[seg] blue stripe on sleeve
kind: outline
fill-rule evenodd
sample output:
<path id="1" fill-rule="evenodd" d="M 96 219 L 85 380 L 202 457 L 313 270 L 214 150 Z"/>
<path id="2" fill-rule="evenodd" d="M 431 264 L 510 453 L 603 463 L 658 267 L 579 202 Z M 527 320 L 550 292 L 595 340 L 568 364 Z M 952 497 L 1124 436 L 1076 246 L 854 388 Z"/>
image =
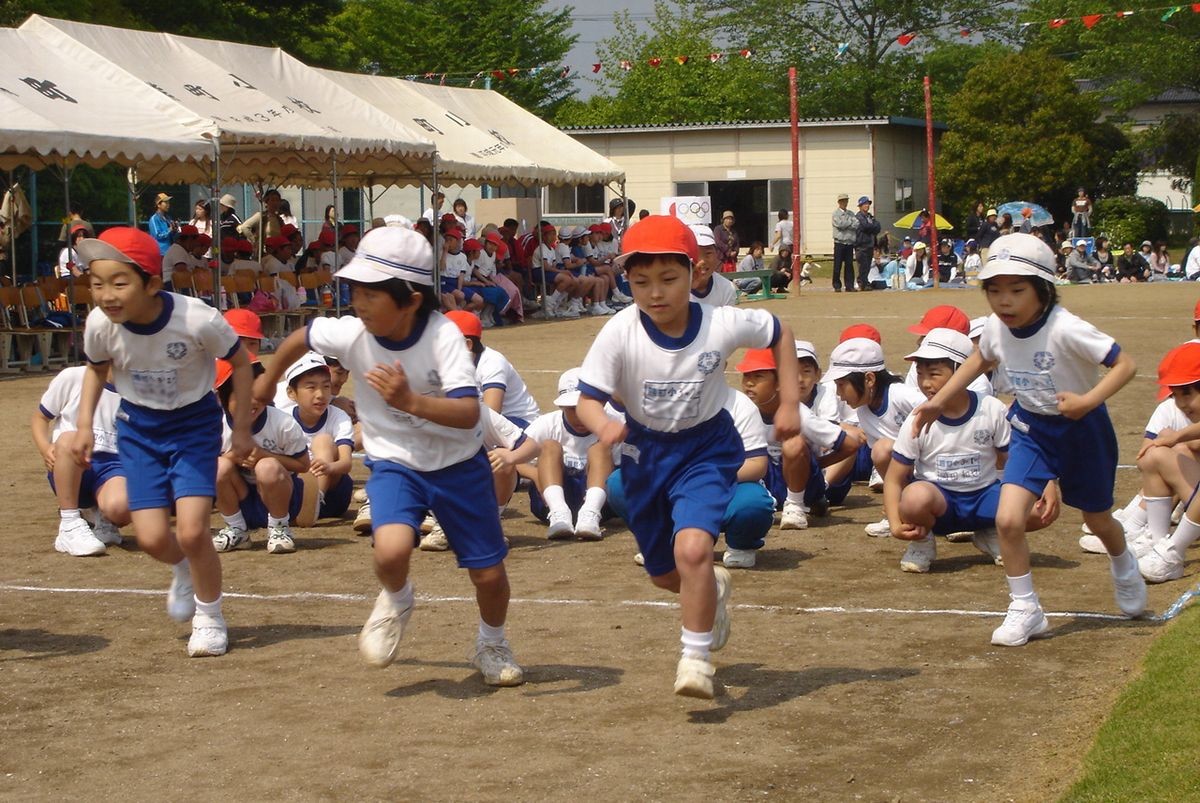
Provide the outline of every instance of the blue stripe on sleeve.
<path id="1" fill-rule="evenodd" d="M 750 459 L 761 456 L 768 456 L 768 450 L 764 447 L 758 449 L 750 450 L 745 452 L 745 459 Z"/>
<path id="2" fill-rule="evenodd" d="M 781 335 L 781 322 L 777 316 L 772 315 L 773 327 L 772 336 L 769 345 L 772 349 L 776 345 Z"/>
<path id="3" fill-rule="evenodd" d="M 581 394 L 585 395 L 592 399 L 606 404 L 611 399 L 611 395 L 580 380 L 578 384 L 578 388 Z"/>
<path id="4" fill-rule="evenodd" d="M 491 389 L 499 389 L 506 392 L 507 388 L 506 385 L 502 383 L 489 383 L 483 385 L 481 389 L 484 391 Z"/>
<path id="5" fill-rule="evenodd" d="M 893 451 L 892 459 L 903 465 L 912 467 L 915 463 L 915 459 L 903 455 L 895 451 Z"/>
<path id="6" fill-rule="evenodd" d="M 43 406 L 39 404 L 38 408 L 40 413 L 48 420 L 53 420 L 58 417 L 49 411 Z"/>
<path id="7" fill-rule="evenodd" d="M 235 355 L 242 346 L 239 338 L 235 343 L 231 350 L 221 359 L 229 360 Z"/>
<path id="8" fill-rule="evenodd" d="M 1111 368 L 1116 361 L 1121 351 L 1121 347 L 1115 342 L 1106 356 L 1102 361 L 1103 365 Z"/>
<path id="9" fill-rule="evenodd" d="M 457 388 L 446 391 L 445 398 L 478 398 L 479 395 L 478 388 L 474 386 Z"/>

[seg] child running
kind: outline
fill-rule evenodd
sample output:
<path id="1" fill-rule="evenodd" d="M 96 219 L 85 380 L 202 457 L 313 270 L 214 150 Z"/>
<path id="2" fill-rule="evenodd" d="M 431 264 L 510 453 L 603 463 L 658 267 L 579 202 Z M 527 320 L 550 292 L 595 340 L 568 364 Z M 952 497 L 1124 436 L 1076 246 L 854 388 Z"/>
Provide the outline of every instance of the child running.
<path id="1" fill-rule="evenodd" d="M 730 353 L 741 347 L 775 347 L 780 380 L 781 406 L 774 423 L 782 441 L 799 432 L 796 357 L 791 329 L 765 310 L 707 306 L 691 302 L 692 268 L 698 257 L 696 236 L 676 217 L 649 215 L 626 232 L 616 264 L 628 274 L 635 305 L 620 311 L 596 336 L 581 369 L 577 410 L 583 423 L 606 445 L 621 445 L 621 466 L 629 509 L 627 521 L 643 554 L 645 568 L 655 585 L 681 595 L 683 655 L 677 664 L 675 694 L 710 700 L 714 694 L 712 651 L 721 649 L 729 638 L 729 570 L 712 565 L 712 550 L 744 456 L 744 448 L 725 405 L 729 392 L 722 369 Z M 626 425 L 610 420 L 603 406 L 615 396 L 626 408 Z"/>
<path id="2" fill-rule="evenodd" d="M 141 550 L 172 567 L 173 577 L 167 596 L 167 611 L 175 621 L 193 621 L 187 652 L 193 657 L 223 655 L 228 649 L 228 635 L 221 609 L 221 565 L 209 534 L 222 429 L 221 408 L 213 392 L 216 357 L 230 360 L 236 408 L 230 450 L 239 460 L 249 455 L 253 447 L 250 432 L 251 363 L 236 334 L 216 310 L 201 301 L 161 291 L 161 260 L 155 239 L 135 228 L 117 227 L 106 230 L 98 239 L 81 240 L 78 250 L 87 263 L 95 307 L 89 315 L 85 331 L 85 349 L 90 369 L 83 382 L 73 453 L 80 465 L 89 465 L 94 447 L 94 416 L 111 363 L 114 384 L 122 398 L 117 423 L 119 451 L 126 476 L 138 478 L 127 486 L 134 532 Z M 172 505 L 175 511 L 175 533 L 169 527 Z"/>
<path id="3" fill-rule="evenodd" d="M 1049 626 L 1032 582 L 1026 522 L 1049 481 L 1059 479 L 1063 503 L 1081 510 L 1086 524 L 1103 542 L 1110 555 L 1116 601 L 1123 614 L 1134 618 L 1145 612 L 1147 591 L 1133 552 L 1127 549 L 1122 527 L 1111 515 L 1118 452 L 1116 438 L 1104 403 L 1135 375 L 1134 361 L 1111 338 L 1057 304 L 1055 256 L 1046 244 L 1032 235 L 1017 233 L 999 237 L 992 245 L 980 276 L 992 312 L 978 347 L 937 394 L 923 405 L 910 423 L 915 436 L 945 413 L 947 403 L 984 371 L 996 369 L 1016 397 L 1010 416 L 1013 432 L 996 519 L 1011 599 L 1005 620 L 992 634 L 993 645 L 1022 646 L 1030 639 L 1046 635 Z M 1109 372 L 1097 382 L 1097 365 L 1107 365 Z"/>
<path id="4" fill-rule="evenodd" d="M 504 561 L 507 551 L 499 519 L 490 465 L 482 449 L 479 396 L 472 364 L 458 328 L 437 311 L 439 300 L 433 284 L 434 257 L 429 242 L 416 230 L 383 226 L 364 235 L 353 259 L 336 275 L 350 284 L 354 317 L 313 319 L 305 330 L 295 332 L 282 342 L 268 371 L 255 382 L 255 397 L 267 403 L 283 370 L 309 349 L 337 358 L 354 376 L 357 406 L 371 472 L 366 491 L 372 502 L 375 571 L 383 588 L 359 637 L 359 651 L 370 666 L 385 667 L 394 662 L 415 602 L 408 567 L 424 512 L 430 509 L 442 525 L 461 568 L 466 568 L 475 587 L 480 616 L 478 635 L 469 657 L 488 685 L 513 686 L 523 683 L 523 672 L 514 659 L 504 632 L 510 592 Z"/>

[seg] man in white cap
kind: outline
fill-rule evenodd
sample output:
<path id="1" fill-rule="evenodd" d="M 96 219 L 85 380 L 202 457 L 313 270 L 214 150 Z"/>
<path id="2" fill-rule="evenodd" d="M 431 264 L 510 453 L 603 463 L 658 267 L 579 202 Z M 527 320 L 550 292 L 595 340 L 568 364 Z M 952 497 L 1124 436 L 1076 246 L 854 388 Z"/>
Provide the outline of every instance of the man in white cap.
<path id="1" fill-rule="evenodd" d="M 832 215 L 834 250 L 833 275 L 833 287 L 835 292 L 841 292 L 844 279 L 847 292 L 853 292 L 856 288 L 854 257 L 854 248 L 859 224 L 856 215 L 848 209 L 849 194 L 841 192 L 837 199 L 837 206 Z"/>

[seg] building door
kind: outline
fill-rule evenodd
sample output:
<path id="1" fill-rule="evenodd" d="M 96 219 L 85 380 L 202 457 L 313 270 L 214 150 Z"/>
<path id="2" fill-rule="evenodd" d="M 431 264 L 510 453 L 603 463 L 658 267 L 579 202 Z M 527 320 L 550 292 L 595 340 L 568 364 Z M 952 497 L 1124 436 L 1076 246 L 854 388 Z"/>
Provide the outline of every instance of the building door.
<path id="1" fill-rule="evenodd" d="M 747 250 L 753 241 L 762 241 L 766 246 L 770 243 L 766 234 L 773 226 L 773 220 L 769 225 L 768 180 L 739 180 L 735 181 L 708 181 L 708 192 L 712 202 L 714 225 L 719 225 L 724 211 L 733 211 L 735 220 L 734 228 L 738 235 L 742 248 Z"/>

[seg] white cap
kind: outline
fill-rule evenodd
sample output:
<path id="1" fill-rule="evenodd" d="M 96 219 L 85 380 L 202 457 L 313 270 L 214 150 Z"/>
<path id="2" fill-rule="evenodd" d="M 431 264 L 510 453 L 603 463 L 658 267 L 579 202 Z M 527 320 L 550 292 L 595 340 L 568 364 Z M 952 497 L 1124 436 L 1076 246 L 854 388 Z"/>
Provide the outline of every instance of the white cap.
<path id="1" fill-rule="evenodd" d="M 820 367 L 820 361 L 817 355 L 814 344 L 808 341 L 800 340 L 795 340 L 796 353 L 797 359 L 810 358 Z"/>
<path id="2" fill-rule="evenodd" d="M 831 354 L 828 370 L 824 377 L 824 381 L 833 381 L 855 373 L 876 372 L 886 370 L 883 351 L 880 344 L 867 338 L 851 338 L 837 345 Z"/>
<path id="3" fill-rule="evenodd" d="M 1082 246 L 1086 246 L 1087 245 L 1087 241 L 1083 239 L 1078 239 L 1074 242 L 1076 247 Z"/>
<path id="4" fill-rule="evenodd" d="M 982 316 L 977 318 L 971 319 L 968 335 L 968 338 L 972 340 L 982 335 L 988 316 Z"/>
<path id="5" fill-rule="evenodd" d="M 1015 233 L 1001 236 L 994 241 L 989 250 L 988 260 L 981 270 L 978 277 L 980 281 L 1001 275 L 1013 275 L 1034 277 L 1053 282 L 1056 278 L 1056 260 L 1050 247 L 1039 238 L 1029 234 Z"/>
<path id="6" fill-rule="evenodd" d="M 962 364 L 972 352 L 974 347 L 969 337 L 955 330 L 947 328 L 934 328 L 926 334 L 919 348 L 904 358 L 910 361 L 921 359 L 928 360 L 949 360 L 957 364 Z"/>
<path id="7" fill-rule="evenodd" d="M 554 401 L 555 405 L 561 407 L 571 407 L 576 406 L 580 398 L 579 383 L 580 368 L 570 368 L 560 376 L 557 387 L 557 395 Z"/>
<path id="8" fill-rule="evenodd" d="M 383 219 L 385 226 L 396 227 L 401 227 L 412 228 L 412 221 L 403 215 L 399 214 L 390 214 L 383 217 Z"/>
<path id="9" fill-rule="evenodd" d="M 319 354 L 311 351 L 305 354 L 294 363 L 288 367 L 284 375 L 285 381 L 290 385 L 295 379 L 311 370 L 322 368 L 328 371 L 329 367 L 324 357 Z"/>
<path id="10" fill-rule="evenodd" d="M 699 247 L 708 247 L 715 246 L 715 241 L 712 229 L 705 224 L 696 223 L 689 226 L 696 237 L 697 243 Z"/>
<path id="11" fill-rule="evenodd" d="M 353 258 L 335 274 L 338 278 L 365 283 L 377 283 L 390 279 L 400 279 L 430 287 L 433 283 L 433 256 L 432 247 L 423 235 L 413 229 L 386 226 L 370 230 L 362 237 Z"/>

